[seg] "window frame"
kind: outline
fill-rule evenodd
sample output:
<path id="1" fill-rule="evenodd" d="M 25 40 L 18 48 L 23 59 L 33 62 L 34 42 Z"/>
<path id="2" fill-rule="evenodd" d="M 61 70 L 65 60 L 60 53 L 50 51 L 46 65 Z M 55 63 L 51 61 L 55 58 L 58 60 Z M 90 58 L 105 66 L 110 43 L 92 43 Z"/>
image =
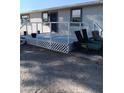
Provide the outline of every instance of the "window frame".
<path id="1" fill-rule="evenodd" d="M 73 8 L 75 9 L 71 9 L 71 14 L 70 21 L 73 22 L 82 22 L 82 8 Z M 75 10 L 80 10 L 80 17 L 74 17 L 73 16 L 73 11 Z M 78 20 L 81 20 L 79 21 L 74 21 L 74 19 L 75 19 L 78 18 Z"/>
<path id="2" fill-rule="evenodd" d="M 49 17 L 49 16 L 48 12 L 42 12 L 42 21 L 45 22 L 49 22 Z M 47 17 L 48 17 L 47 19 L 44 19 L 44 15 L 43 17 L 44 13 L 47 13 Z"/>
<path id="3" fill-rule="evenodd" d="M 21 15 L 21 24 L 22 23 L 24 23 L 23 20 L 24 19 L 26 18 L 22 18 L 24 16 L 28 16 L 27 20 L 28 19 L 26 22 L 30 22 L 30 14 L 23 14 L 25 15 Z"/>

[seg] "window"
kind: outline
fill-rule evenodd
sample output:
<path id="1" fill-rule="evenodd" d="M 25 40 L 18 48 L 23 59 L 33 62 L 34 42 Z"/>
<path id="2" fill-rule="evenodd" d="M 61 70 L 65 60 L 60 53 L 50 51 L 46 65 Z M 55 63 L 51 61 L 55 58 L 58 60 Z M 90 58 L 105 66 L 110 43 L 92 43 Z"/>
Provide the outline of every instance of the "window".
<path id="1" fill-rule="evenodd" d="M 49 18 L 48 20 L 48 13 L 43 13 L 42 16 L 43 22 L 48 22 Z"/>
<path id="2" fill-rule="evenodd" d="M 30 18 L 29 15 L 22 15 L 21 18 L 21 23 L 30 22 Z"/>
<path id="3" fill-rule="evenodd" d="M 74 22 L 81 22 L 82 20 L 82 13 L 81 9 L 73 9 L 71 13 L 71 21 Z"/>

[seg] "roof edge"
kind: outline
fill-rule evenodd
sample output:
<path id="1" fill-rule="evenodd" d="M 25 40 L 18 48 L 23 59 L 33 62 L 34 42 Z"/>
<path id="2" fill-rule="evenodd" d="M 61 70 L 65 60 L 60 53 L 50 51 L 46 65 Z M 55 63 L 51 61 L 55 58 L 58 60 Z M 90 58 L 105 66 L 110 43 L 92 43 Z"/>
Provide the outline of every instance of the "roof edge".
<path id="1" fill-rule="evenodd" d="M 103 4 L 103 1 L 90 1 L 88 2 L 78 3 L 76 4 L 66 5 L 58 7 L 55 7 L 43 9 L 33 10 L 21 13 L 19 14 L 23 15 L 23 14 L 36 13 L 40 12 L 49 11 L 56 10 L 69 8 L 73 7 L 82 6 L 87 6 L 92 5 Z"/>

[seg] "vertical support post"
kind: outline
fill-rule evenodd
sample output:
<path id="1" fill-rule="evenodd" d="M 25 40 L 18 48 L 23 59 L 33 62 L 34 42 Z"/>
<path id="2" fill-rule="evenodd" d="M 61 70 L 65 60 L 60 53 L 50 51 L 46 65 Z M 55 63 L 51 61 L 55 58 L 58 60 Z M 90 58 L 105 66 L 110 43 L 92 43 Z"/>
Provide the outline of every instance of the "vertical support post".
<path id="1" fill-rule="evenodd" d="M 42 34 L 43 32 L 43 21 L 41 24 L 42 30 Z"/>
<path id="2" fill-rule="evenodd" d="M 52 31 L 51 26 L 52 23 L 50 21 L 50 50 L 51 48 L 52 39 L 51 41 L 52 38 L 51 37 L 51 29 Z"/>
<path id="3" fill-rule="evenodd" d="M 28 32 L 27 26 L 27 22 L 26 25 L 26 31 Z"/>
<path id="4" fill-rule="evenodd" d="M 77 22 L 79 23 L 79 30 L 81 33 L 82 34 L 83 34 L 81 30 L 82 23 L 81 22 Z"/>
<path id="5" fill-rule="evenodd" d="M 27 35 L 28 31 L 27 30 L 27 23 L 25 23 L 25 28 L 24 35 Z"/>
<path id="6" fill-rule="evenodd" d="M 37 35 L 37 22 L 36 21 L 35 25 L 36 23 L 35 28 L 36 26 L 36 30 L 35 34 Z M 36 38 L 35 44 L 38 45 L 38 40 Z"/>
<path id="7" fill-rule="evenodd" d="M 71 51 L 70 50 L 69 46 L 70 38 L 70 22 L 67 23 L 68 27 L 68 37 L 67 48 L 67 52 Z"/>
<path id="8" fill-rule="evenodd" d="M 38 31 L 38 23 L 36 23 L 36 32 L 37 30 L 36 34 Z"/>
<path id="9" fill-rule="evenodd" d="M 32 22 L 31 24 L 31 33 L 33 33 Z"/>
<path id="10" fill-rule="evenodd" d="M 81 23 L 80 21 L 79 26 L 80 32 L 81 30 Z"/>
<path id="11" fill-rule="evenodd" d="M 70 22 L 68 22 L 68 45 L 69 45 L 70 33 Z"/>

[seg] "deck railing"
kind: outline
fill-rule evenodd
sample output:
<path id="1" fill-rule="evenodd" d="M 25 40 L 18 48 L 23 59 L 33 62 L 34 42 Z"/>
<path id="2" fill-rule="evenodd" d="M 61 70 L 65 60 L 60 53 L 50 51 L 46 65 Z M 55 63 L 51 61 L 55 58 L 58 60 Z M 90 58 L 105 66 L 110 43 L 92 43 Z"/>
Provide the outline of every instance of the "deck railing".
<path id="1" fill-rule="evenodd" d="M 50 24 L 50 27 L 51 27 L 51 24 L 67 24 L 68 25 L 68 28 L 72 27 L 70 26 L 70 24 L 79 24 L 79 26 L 78 26 L 79 28 L 85 25 L 85 26 L 90 26 L 87 24 L 83 22 L 28 22 L 28 23 L 23 23 L 22 26 L 20 27 L 20 29 L 23 28 L 24 26 L 26 26 L 26 29 L 25 30 L 28 31 L 27 27 L 29 25 L 31 26 L 31 30 L 33 30 L 32 27 L 33 24 L 36 24 L 36 30 L 38 30 L 38 24 L 42 24 L 41 26 L 42 26 L 42 28 L 43 28 L 43 24 Z M 43 32 L 43 29 L 41 30 Z M 75 26 L 77 26 L 75 25 Z M 74 25 L 73 25 L 74 26 Z"/>
<path id="2" fill-rule="evenodd" d="M 99 31 L 101 36 L 103 36 L 103 29 L 98 23 L 94 22 L 93 26 L 94 24 L 94 30 L 98 30 Z"/>
<path id="3" fill-rule="evenodd" d="M 52 28 L 51 30 L 52 24 L 57 24 L 61 26 L 58 27 L 60 27 L 63 29 L 67 29 L 62 31 L 62 32 L 63 33 L 59 32 L 55 33 L 58 34 L 62 33 L 61 34 L 62 35 L 68 36 L 67 37 L 68 45 L 69 43 L 70 39 L 69 41 L 71 34 L 72 36 L 73 31 L 71 31 L 75 29 L 76 30 L 80 30 L 84 27 L 88 29 L 89 29 L 89 27 L 86 23 L 80 22 L 32 22 L 28 23 L 24 23 L 26 24 L 22 25 L 21 30 L 24 26 L 25 27 L 25 31 L 29 32 L 27 31 L 29 31 L 28 27 L 29 25 L 31 29 L 31 33 L 37 33 L 36 31 L 40 30 L 42 34 L 43 32 L 44 34 L 44 26 L 47 26 L 49 29 L 50 30 L 46 33 L 49 34 L 50 38 L 50 42 L 52 39 L 51 35 L 52 37 Z M 39 25 L 41 25 L 41 29 L 39 29 Z M 64 25 L 63 28 L 61 27 L 62 26 L 60 25 Z M 35 29 L 35 32 L 34 31 Z"/>
<path id="4" fill-rule="evenodd" d="M 25 31 L 29 32 L 29 26 L 30 28 L 30 32 L 33 33 L 37 33 L 37 32 L 39 29 L 42 34 L 37 34 L 37 38 L 33 38 L 29 35 L 26 36 L 28 37 L 26 37 L 29 44 L 35 45 L 38 46 L 60 52 L 67 53 L 71 50 L 70 46 L 74 41 L 78 41 L 77 40 L 74 34 L 74 31 L 80 30 L 80 31 L 84 28 L 85 28 L 89 31 L 91 31 L 91 29 L 89 25 L 85 23 L 81 22 L 29 22 L 31 23 L 26 23 L 21 26 L 20 29 L 24 29 L 22 30 Z M 57 24 L 59 28 L 59 31 L 54 33 L 53 34 L 51 27 L 52 29 L 53 24 Z M 43 32 L 47 30 L 50 30 L 46 32 Z M 46 27 L 49 29 L 44 29 Z"/>

